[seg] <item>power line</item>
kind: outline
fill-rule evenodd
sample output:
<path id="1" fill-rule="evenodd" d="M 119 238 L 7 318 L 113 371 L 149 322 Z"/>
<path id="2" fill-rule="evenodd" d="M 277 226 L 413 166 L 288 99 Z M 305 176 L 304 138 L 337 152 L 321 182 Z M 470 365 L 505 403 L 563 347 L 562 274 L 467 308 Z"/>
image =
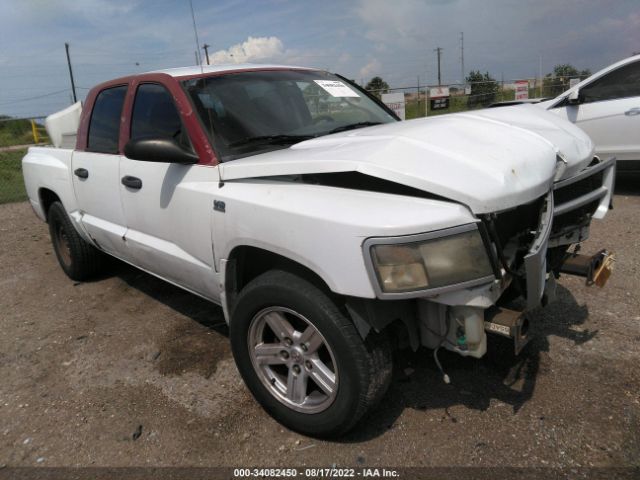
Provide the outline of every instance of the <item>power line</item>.
<path id="1" fill-rule="evenodd" d="M 0 103 L 0 106 L 8 105 L 18 103 L 34 100 L 68 92 L 68 91 L 67 87 L 65 89 L 44 94 L 36 96 L 18 99 L 7 102 Z"/>

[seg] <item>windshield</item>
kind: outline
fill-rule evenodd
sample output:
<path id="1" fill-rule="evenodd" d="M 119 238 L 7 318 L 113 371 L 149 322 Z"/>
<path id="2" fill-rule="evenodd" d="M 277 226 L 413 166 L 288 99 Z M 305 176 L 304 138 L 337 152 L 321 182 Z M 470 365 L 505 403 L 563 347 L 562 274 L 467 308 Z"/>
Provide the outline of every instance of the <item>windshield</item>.
<path id="1" fill-rule="evenodd" d="M 325 72 L 285 70 L 244 72 L 191 79 L 182 82 L 222 161 L 226 161 L 289 146 L 300 141 L 346 130 L 396 121 L 396 119 L 370 98 L 334 75 Z"/>

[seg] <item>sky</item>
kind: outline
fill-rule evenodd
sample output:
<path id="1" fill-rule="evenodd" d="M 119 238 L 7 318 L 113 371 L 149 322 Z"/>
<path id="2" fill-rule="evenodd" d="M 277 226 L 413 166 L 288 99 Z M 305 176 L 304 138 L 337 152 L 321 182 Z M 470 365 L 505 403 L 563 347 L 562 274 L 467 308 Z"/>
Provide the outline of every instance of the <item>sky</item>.
<path id="1" fill-rule="evenodd" d="M 340 73 L 361 83 L 378 74 L 393 87 L 411 86 L 437 83 L 436 47 L 442 47 L 441 70 L 443 84 L 461 82 L 461 31 L 464 35 L 464 71 L 480 70 L 506 82 L 552 72 L 553 65 L 569 63 L 580 69 L 597 70 L 640 51 L 640 0 L 251 0 L 192 0 L 200 46 L 207 43 L 212 63 L 276 63 L 317 67 Z M 189 0 L 0 0 L 0 114 L 21 117 L 48 115 L 73 103 L 64 44 L 68 41 L 79 100 L 84 98 L 89 89 L 97 83 L 132 73 L 196 64 L 196 44 Z"/>

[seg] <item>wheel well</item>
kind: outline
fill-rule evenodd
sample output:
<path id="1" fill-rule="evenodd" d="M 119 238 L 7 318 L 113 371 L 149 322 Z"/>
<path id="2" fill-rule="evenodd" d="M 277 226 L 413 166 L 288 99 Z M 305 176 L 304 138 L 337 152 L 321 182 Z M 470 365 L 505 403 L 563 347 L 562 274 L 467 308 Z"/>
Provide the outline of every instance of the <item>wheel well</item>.
<path id="1" fill-rule="evenodd" d="M 286 257 L 261 248 L 246 246 L 241 246 L 233 249 L 229 256 L 225 274 L 225 287 L 229 311 L 233 311 L 235 300 L 239 292 L 252 280 L 269 270 L 276 269 L 284 270 L 297 275 L 309 281 L 331 295 L 331 290 L 321 277 L 307 267 Z"/>
<path id="2" fill-rule="evenodd" d="M 57 194 L 50 190 L 45 188 L 39 189 L 40 204 L 46 219 L 48 220 L 48 211 L 52 204 L 56 201 L 61 201 Z"/>
<path id="3" fill-rule="evenodd" d="M 328 294 L 353 322 L 363 340 L 367 337 L 372 328 L 379 333 L 383 332 L 393 338 L 393 343 L 404 346 L 409 345 L 415 350 L 419 344 L 419 339 L 414 302 L 410 300 L 394 301 L 384 301 L 343 296 L 333 292 L 320 276 L 307 267 L 291 259 L 264 249 L 246 246 L 241 246 L 233 249 L 229 256 L 225 274 L 225 288 L 229 315 L 233 312 L 237 296 L 248 283 L 260 275 L 272 269 L 284 270 L 297 275 L 313 284 Z"/>

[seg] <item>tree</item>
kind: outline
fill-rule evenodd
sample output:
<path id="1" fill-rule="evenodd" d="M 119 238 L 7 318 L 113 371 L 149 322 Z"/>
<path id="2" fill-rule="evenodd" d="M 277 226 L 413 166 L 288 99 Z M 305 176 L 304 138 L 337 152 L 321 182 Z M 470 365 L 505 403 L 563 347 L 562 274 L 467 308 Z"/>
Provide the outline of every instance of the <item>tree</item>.
<path id="1" fill-rule="evenodd" d="M 467 101 L 469 109 L 479 106 L 487 106 L 495 101 L 496 96 L 498 89 L 498 83 L 487 71 L 483 74 L 479 71 L 471 71 L 466 78 L 466 82 L 471 86 L 471 93 Z"/>
<path id="2" fill-rule="evenodd" d="M 389 88 L 388 83 L 384 81 L 381 77 L 375 76 L 366 84 L 365 89 L 369 91 L 378 97 L 383 93 L 387 93 Z"/>
<path id="3" fill-rule="evenodd" d="M 580 71 L 570 64 L 560 64 L 555 66 L 553 72 L 546 75 L 543 80 L 543 96 L 547 96 L 554 97 L 558 95 L 569 88 L 570 78 L 580 78 L 581 80 L 591 75 L 591 72 L 588 68 Z"/>

